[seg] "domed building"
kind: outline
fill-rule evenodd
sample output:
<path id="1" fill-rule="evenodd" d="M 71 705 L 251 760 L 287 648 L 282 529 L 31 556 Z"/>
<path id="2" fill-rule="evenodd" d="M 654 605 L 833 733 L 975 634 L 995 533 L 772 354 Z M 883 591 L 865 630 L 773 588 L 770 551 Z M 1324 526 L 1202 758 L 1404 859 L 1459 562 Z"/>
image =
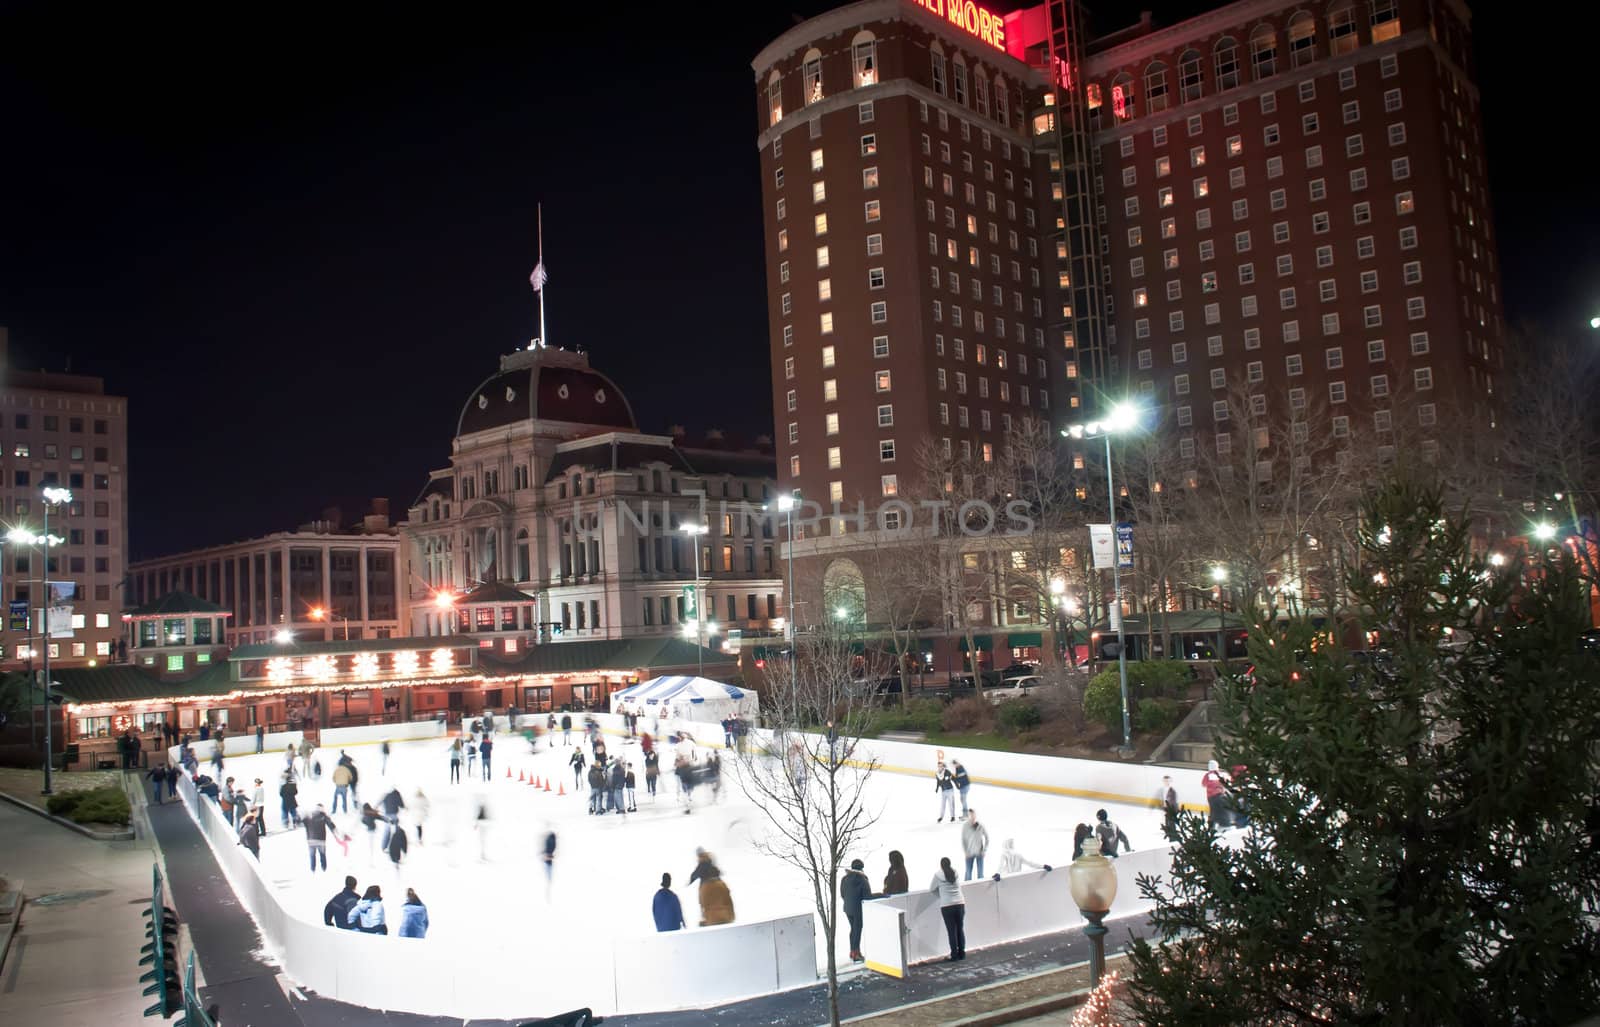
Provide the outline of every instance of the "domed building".
<path id="1" fill-rule="evenodd" d="M 449 465 L 431 473 L 403 524 L 410 579 L 413 635 L 473 634 L 500 659 L 514 659 L 537 643 L 661 636 L 693 635 L 694 541 L 698 541 L 708 646 L 720 644 L 729 629 L 762 633 L 785 614 L 777 516 L 761 509 L 776 489 L 771 440 L 742 448 L 715 431 L 693 444 L 679 428 L 666 436 L 641 432 L 625 393 L 580 352 L 541 347 L 514 352 L 462 402 Z M 696 540 L 679 529 L 697 523 L 710 529 Z"/>

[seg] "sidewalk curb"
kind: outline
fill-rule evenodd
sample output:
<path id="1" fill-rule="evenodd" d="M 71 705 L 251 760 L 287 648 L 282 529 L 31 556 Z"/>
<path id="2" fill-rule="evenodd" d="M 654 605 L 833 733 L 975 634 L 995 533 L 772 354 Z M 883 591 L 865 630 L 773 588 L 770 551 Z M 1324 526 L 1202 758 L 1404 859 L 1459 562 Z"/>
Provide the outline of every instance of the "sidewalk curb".
<path id="1" fill-rule="evenodd" d="M 112 832 L 96 832 L 74 822 L 51 814 L 42 808 L 0 791 L 0 799 L 24 810 L 28 811 L 89 838 L 101 841 L 126 841 L 135 839 L 135 832 L 130 828 Z"/>
<path id="2" fill-rule="evenodd" d="M 4 969 L 10 946 L 19 928 L 26 903 L 26 896 L 21 886 L 23 882 L 17 880 L 15 893 L 18 899 L 14 914 L 4 928 L 4 936 L 0 943 L 0 972 Z"/>
<path id="3" fill-rule="evenodd" d="M 1092 992 L 1088 987 L 1076 991 L 1060 993 L 1005 1007 L 967 1018 L 945 1022 L 942 1027 L 997 1027 L 1083 1004 Z"/>

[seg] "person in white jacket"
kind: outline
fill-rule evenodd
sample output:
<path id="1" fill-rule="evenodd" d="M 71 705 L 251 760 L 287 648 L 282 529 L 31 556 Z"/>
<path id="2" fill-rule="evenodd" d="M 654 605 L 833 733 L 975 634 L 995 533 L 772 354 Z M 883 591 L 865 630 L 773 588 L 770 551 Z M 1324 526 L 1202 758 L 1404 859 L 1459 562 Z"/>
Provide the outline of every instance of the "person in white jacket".
<path id="1" fill-rule="evenodd" d="M 1042 869 L 1048 872 L 1053 869 L 1050 865 L 1037 863 L 1028 859 L 1014 848 L 1014 839 L 1008 838 L 1003 841 L 1000 865 L 1000 874 L 1011 874 L 1020 873 L 1025 868 Z"/>
<path id="2" fill-rule="evenodd" d="M 964 917 L 965 907 L 960 883 L 949 857 L 942 857 L 940 863 L 940 871 L 933 876 L 929 891 L 937 896 L 948 937 L 951 953 L 947 960 L 951 962 L 963 960 L 965 956 Z"/>
<path id="3" fill-rule="evenodd" d="M 962 842 L 965 859 L 965 880 L 972 880 L 974 864 L 980 879 L 984 876 L 984 859 L 989 843 L 987 829 L 979 823 L 976 809 L 969 809 L 967 822 L 962 827 Z"/>

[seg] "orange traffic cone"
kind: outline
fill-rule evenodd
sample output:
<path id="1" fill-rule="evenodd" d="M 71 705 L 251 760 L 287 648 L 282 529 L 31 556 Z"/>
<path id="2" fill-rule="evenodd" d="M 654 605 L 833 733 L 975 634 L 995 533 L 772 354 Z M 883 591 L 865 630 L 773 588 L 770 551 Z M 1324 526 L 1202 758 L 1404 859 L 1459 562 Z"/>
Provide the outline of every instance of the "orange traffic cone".
<path id="1" fill-rule="evenodd" d="M 558 796 L 565 796 L 564 782 L 558 782 Z"/>
<path id="2" fill-rule="evenodd" d="M 537 787 L 537 781 L 531 777 L 527 779 L 527 785 Z"/>
<path id="3" fill-rule="evenodd" d="M 549 781 L 546 779 L 543 785 L 543 790 L 546 792 L 550 792 L 551 790 Z"/>
<path id="4" fill-rule="evenodd" d="M 509 766 L 506 769 L 506 777 L 508 780 L 511 776 L 511 772 Z"/>
<path id="5" fill-rule="evenodd" d="M 519 769 L 517 779 L 519 783 L 524 783 L 526 779 L 523 771 Z M 509 778 L 509 767 L 507 773 Z"/>
<path id="6" fill-rule="evenodd" d="M 539 777 L 535 776 L 531 778 L 531 782 L 535 788 L 540 787 L 540 781 Z"/>

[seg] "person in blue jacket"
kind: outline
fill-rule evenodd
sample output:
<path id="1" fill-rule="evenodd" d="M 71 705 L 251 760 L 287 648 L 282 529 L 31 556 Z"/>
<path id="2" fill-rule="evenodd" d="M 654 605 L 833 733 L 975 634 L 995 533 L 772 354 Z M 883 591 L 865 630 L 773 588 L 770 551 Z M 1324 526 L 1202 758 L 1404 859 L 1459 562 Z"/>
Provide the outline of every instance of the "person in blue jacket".
<path id="1" fill-rule="evenodd" d="M 406 891 L 407 898 L 401 912 L 401 922 L 397 936 L 404 938 L 424 938 L 429 926 L 428 914 L 425 906 L 412 888 Z"/>
<path id="2" fill-rule="evenodd" d="M 686 928 L 680 901 L 671 888 L 671 873 L 663 873 L 660 888 L 653 898 L 652 910 L 657 932 L 669 932 Z"/>

